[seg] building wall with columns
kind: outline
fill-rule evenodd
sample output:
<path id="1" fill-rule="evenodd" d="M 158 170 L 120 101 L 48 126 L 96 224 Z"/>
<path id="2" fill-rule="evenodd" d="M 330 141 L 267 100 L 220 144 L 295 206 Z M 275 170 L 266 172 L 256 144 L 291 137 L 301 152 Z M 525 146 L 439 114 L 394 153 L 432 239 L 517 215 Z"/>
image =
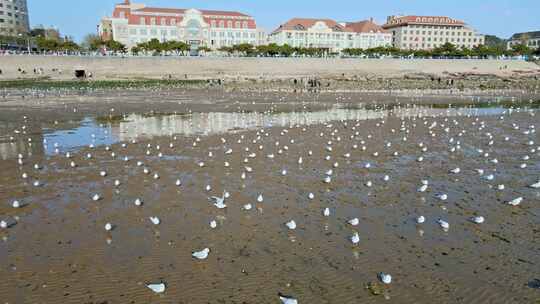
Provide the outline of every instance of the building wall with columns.
<path id="1" fill-rule="evenodd" d="M 394 47 L 402 49 L 423 50 L 430 50 L 440 46 L 448 42 L 458 47 L 463 47 L 472 48 L 476 46 L 485 44 L 485 37 L 466 25 L 463 21 L 458 20 L 447 17 L 425 16 L 389 16 L 386 24 L 382 26 L 393 34 L 392 43 Z"/>
<path id="2" fill-rule="evenodd" d="M 113 39 L 124 44 L 129 48 L 152 39 L 157 39 L 161 41 L 181 41 L 191 44 L 195 44 L 213 49 L 245 43 L 256 45 L 265 40 L 263 31 L 257 28 L 255 20 L 251 16 L 237 12 L 188 9 L 155 8 L 147 7 L 143 4 L 132 3 L 128 0 L 123 3 L 117 5 L 111 17 L 103 18 L 99 26 L 100 35 L 105 39 Z"/>

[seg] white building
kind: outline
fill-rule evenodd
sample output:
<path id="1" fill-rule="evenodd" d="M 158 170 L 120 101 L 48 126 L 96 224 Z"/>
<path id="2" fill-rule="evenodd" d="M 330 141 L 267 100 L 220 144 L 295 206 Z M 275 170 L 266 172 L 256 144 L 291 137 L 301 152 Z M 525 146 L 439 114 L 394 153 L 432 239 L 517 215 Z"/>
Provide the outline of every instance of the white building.
<path id="1" fill-rule="evenodd" d="M 507 48 L 511 50 L 514 45 L 518 45 L 522 44 L 527 46 L 532 49 L 536 49 L 540 48 L 540 31 L 535 31 L 533 32 L 517 33 L 512 36 L 509 40 L 507 44 Z"/>
<path id="2" fill-rule="evenodd" d="M 288 45 L 293 47 L 318 48 L 329 49 L 330 51 L 339 52 L 346 48 L 371 48 L 381 46 L 391 46 L 391 34 L 387 32 L 379 26 L 372 22 L 373 20 L 351 23 L 339 23 L 330 19 L 320 19 L 294 18 L 282 25 L 269 35 L 269 42 L 279 45 Z"/>
<path id="3" fill-rule="evenodd" d="M 15 36 L 22 34 L 26 34 L 30 31 L 28 11 L 27 4 L 27 0 L 0 0 L 0 35 Z"/>
<path id="4" fill-rule="evenodd" d="M 100 36 L 104 39 L 113 39 L 125 44 L 129 49 L 139 43 L 148 41 L 152 39 L 157 39 L 161 41 L 182 41 L 194 46 L 206 46 L 212 49 L 217 49 L 223 46 L 230 46 L 245 43 L 256 45 L 265 40 L 263 31 L 257 28 L 255 20 L 250 16 L 237 12 L 188 9 L 159 8 L 147 7 L 143 4 L 138 4 L 125 0 L 124 2 L 115 6 L 112 17 L 103 18 L 99 27 Z"/>
<path id="5" fill-rule="evenodd" d="M 425 16 L 389 16 L 386 24 L 382 27 L 391 32 L 393 36 L 392 41 L 394 47 L 402 49 L 423 50 L 430 50 L 440 46 L 448 42 L 456 46 L 471 48 L 485 43 L 485 37 L 479 34 L 473 29 L 469 28 L 463 21 L 458 20 L 447 17 Z"/>
<path id="6" fill-rule="evenodd" d="M 367 49 L 379 47 L 388 47 L 392 46 L 392 36 L 391 32 L 385 30 L 380 26 L 375 23 L 372 19 L 363 21 L 346 23 L 346 27 L 351 30 L 355 33 L 355 37 L 354 48 Z"/>

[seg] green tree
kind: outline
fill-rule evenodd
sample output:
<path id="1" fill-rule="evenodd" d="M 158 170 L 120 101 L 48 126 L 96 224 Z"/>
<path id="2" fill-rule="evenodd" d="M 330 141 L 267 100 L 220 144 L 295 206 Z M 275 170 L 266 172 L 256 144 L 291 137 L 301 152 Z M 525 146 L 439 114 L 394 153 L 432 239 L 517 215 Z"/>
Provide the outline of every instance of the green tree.
<path id="1" fill-rule="evenodd" d="M 108 49 L 106 50 L 112 51 L 116 53 L 125 53 L 126 51 L 126 46 L 123 44 L 117 41 L 113 40 L 109 40 L 103 43 L 103 45 Z"/>
<path id="2" fill-rule="evenodd" d="M 84 37 L 82 45 L 84 49 L 90 50 L 91 51 L 95 51 L 99 50 L 102 46 L 103 42 L 99 36 L 94 34 L 89 34 Z"/>
<path id="3" fill-rule="evenodd" d="M 76 51 L 80 50 L 80 46 L 74 42 L 69 40 L 70 41 L 64 41 L 60 46 L 59 45 L 60 49 L 67 51 Z"/>
<path id="4" fill-rule="evenodd" d="M 532 52 L 530 48 L 527 45 L 523 44 L 516 44 L 518 45 L 513 45 L 511 51 L 513 55 L 530 55 Z"/>

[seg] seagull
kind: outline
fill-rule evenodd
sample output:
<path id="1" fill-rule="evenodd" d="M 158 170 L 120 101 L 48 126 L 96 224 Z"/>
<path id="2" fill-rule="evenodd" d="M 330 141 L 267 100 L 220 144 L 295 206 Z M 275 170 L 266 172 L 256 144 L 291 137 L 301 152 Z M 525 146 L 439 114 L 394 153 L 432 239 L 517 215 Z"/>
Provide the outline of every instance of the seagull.
<path id="1" fill-rule="evenodd" d="M 540 181 L 537 182 L 529 186 L 531 188 L 535 189 L 539 189 L 540 187 Z"/>
<path id="2" fill-rule="evenodd" d="M 22 204 L 18 201 L 16 200 L 12 202 L 12 207 L 14 208 L 18 208 L 22 207 Z"/>
<path id="3" fill-rule="evenodd" d="M 208 248 L 206 248 L 200 251 L 192 253 L 192 257 L 197 258 L 195 259 L 203 260 L 207 259 L 208 256 L 210 252 L 210 249 Z"/>
<path id="4" fill-rule="evenodd" d="M 93 201 L 99 201 L 101 198 L 99 194 L 94 194 L 92 198 Z"/>
<path id="5" fill-rule="evenodd" d="M 315 198 L 313 197 L 315 197 L 313 193 L 310 192 L 308 195 L 308 198 L 311 200 Z"/>
<path id="6" fill-rule="evenodd" d="M 331 177 L 330 176 L 326 176 L 324 179 L 324 183 L 330 183 L 331 181 Z"/>
<path id="7" fill-rule="evenodd" d="M 263 201 L 263 195 L 261 194 L 259 194 L 257 198 L 257 202 L 262 203 Z"/>
<path id="8" fill-rule="evenodd" d="M 418 218 L 417 216 L 416 222 L 419 224 L 421 224 L 425 222 L 425 217 L 423 216 L 419 216 Z"/>
<path id="9" fill-rule="evenodd" d="M 113 229 L 113 225 L 109 223 L 106 223 L 105 227 L 104 227 L 106 231 L 111 231 Z"/>
<path id="10" fill-rule="evenodd" d="M 290 221 L 285 224 L 290 230 L 292 230 L 296 229 L 297 226 L 294 220 L 292 220 Z"/>
<path id="11" fill-rule="evenodd" d="M 444 230 L 448 230 L 449 228 L 449 223 L 441 219 L 438 219 L 437 222 L 441 227 Z"/>
<path id="12" fill-rule="evenodd" d="M 163 293 L 165 291 L 166 287 L 167 286 L 163 283 L 159 283 L 155 284 L 147 284 L 146 286 L 154 292 L 157 293 Z"/>
<path id="13" fill-rule="evenodd" d="M 461 170 L 460 168 L 456 168 L 449 171 L 451 172 L 449 173 L 458 174 L 462 171 Z"/>
<path id="14" fill-rule="evenodd" d="M 353 245 L 355 245 L 359 243 L 360 242 L 360 238 L 358 232 L 355 232 L 351 237 L 350 239 Z"/>
<path id="15" fill-rule="evenodd" d="M 210 227 L 213 229 L 215 229 L 217 226 L 217 222 L 214 220 L 213 219 L 210 223 Z"/>
<path id="16" fill-rule="evenodd" d="M 243 209 L 247 211 L 251 210 L 252 208 L 252 204 L 247 204 L 243 206 Z"/>
<path id="17" fill-rule="evenodd" d="M 523 201 L 523 197 L 520 197 L 516 198 L 508 202 L 509 205 L 514 206 L 518 206 Z"/>
<path id="18" fill-rule="evenodd" d="M 390 274 L 386 274 L 382 272 L 378 274 L 379 279 L 385 284 L 390 284 L 392 280 L 392 276 Z"/>
<path id="19" fill-rule="evenodd" d="M 347 223 L 353 226 L 357 226 L 359 223 L 359 219 L 357 218 L 352 218 L 354 219 L 350 219 Z"/>
<path id="20" fill-rule="evenodd" d="M 0 228 L 4 229 L 8 228 L 9 225 L 8 224 L 6 221 L 2 220 L 1 222 L 0 220 Z"/>
<path id="21" fill-rule="evenodd" d="M 280 293 L 279 297 L 282 303 L 283 304 L 298 304 L 298 300 L 295 299 L 291 297 L 282 295 Z"/>
<path id="22" fill-rule="evenodd" d="M 330 210 L 329 208 L 325 208 L 323 211 L 323 215 L 326 217 L 329 217 L 330 215 Z"/>
<path id="23" fill-rule="evenodd" d="M 160 219 L 157 217 L 149 217 L 150 221 L 155 225 L 159 225 L 160 223 Z"/>
<path id="24" fill-rule="evenodd" d="M 420 192 L 425 192 L 427 190 L 428 186 L 427 184 L 423 184 L 423 185 L 419 187 L 417 191 Z"/>
<path id="25" fill-rule="evenodd" d="M 436 196 L 438 197 L 436 198 L 438 198 L 442 201 L 446 201 L 448 199 L 448 195 L 446 194 L 440 194 Z"/>
<path id="26" fill-rule="evenodd" d="M 485 220 L 483 216 L 476 216 L 472 218 L 471 217 L 471 221 L 477 224 L 481 224 L 484 223 Z"/>
<path id="27" fill-rule="evenodd" d="M 214 200 L 214 206 L 215 206 L 219 209 L 223 209 L 227 207 L 228 206 L 224 203 L 225 201 L 225 192 L 224 192 L 222 197 L 220 197 L 212 196 L 210 199 Z"/>

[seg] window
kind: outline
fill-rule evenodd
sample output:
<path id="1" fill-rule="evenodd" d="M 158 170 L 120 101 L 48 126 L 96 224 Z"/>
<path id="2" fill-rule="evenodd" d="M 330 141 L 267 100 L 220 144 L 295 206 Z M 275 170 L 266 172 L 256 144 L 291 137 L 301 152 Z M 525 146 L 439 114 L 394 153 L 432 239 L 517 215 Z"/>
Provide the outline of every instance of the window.
<path id="1" fill-rule="evenodd" d="M 237 22 L 236 20 L 235 25 L 236 28 L 240 28 L 241 26 L 241 24 L 238 20 Z"/>
<path id="2" fill-rule="evenodd" d="M 154 36 L 157 35 L 157 30 L 155 29 L 151 29 L 150 34 Z"/>
<path id="3" fill-rule="evenodd" d="M 166 25 L 166 19 L 165 18 L 161 18 L 161 25 L 164 26 Z"/>
<path id="4" fill-rule="evenodd" d="M 150 24 L 152 25 L 156 25 L 156 18 L 154 17 L 153 16 L 150 20 Z"/>
<path id="5" fill-rule="evenodd" d="M 119 14 L 119 18 L 123 18 L 121 19 L 125 18 L 125 12 L 123 11 L 122 10 Z"/>
<path id="6" fill-rule="evenodd" d="M 214 28 L 216 27 L 216 22 L 217 21 L 213 20 L 211 22 L 211 27 Z"/>
<path id="7" fill-rule="evenodd" d="M 234 27 L 233 26 L 233 25 L 232 21 L 228 21 L 227 23 L 227 27 L 230 28 Z"/>
<path id="8" fill-rule="evenodd" d="M 175 20 L 174 18 L 170 20 L 170 24 L 171 26 L 175 26 L 176 24 L 176 18 Z"/>
<path id="9" fill-rule="evenodd" d="M 223 20 L 222 19 L 219 23 L 219 27 L 222 28 L 226 27 L 225 26 L 225 24 Z"/>
<path id="10" fill-rule="evenodd" d="M 139 34 L 144 36 L 147 35 L 147 30 L 145 29 L 140 29 L 139 33 L 141 33 Z"/>
<path id="11" fill-rule="evenodd" d="M 243 28 L 248 28 L 248 23 L 249 22 L 245 21 L 243 23 Z"/>
<path id="12" fill-rule="evenodd" d="M 141 17 L 140 19 L 140 23 L 141 25 L 145 25 L 146 22 L 144 17 Z"/>
<path id="13" fill-rule="evenodd" d="M 136 35 L 137 33 L 136 29 L 130 29 L 129 33 L 131 34 L 129 35 Z"/>

